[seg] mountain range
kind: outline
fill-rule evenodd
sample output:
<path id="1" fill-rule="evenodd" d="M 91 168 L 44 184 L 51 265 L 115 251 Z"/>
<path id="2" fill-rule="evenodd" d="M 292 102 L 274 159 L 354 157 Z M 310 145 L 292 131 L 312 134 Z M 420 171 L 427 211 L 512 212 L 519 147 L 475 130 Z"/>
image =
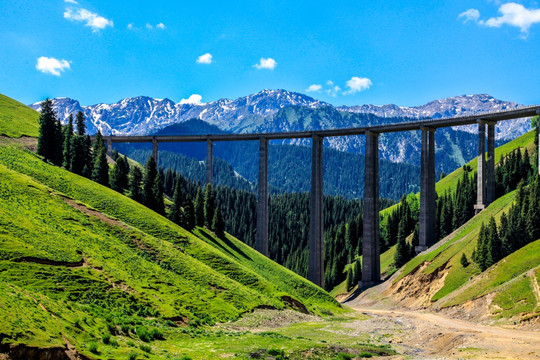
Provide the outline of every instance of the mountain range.
<path id="1" fill-rule="evenodd" d="M 465 95 L 436 100 L 420 106 L 406 107 L 392 104 L 380 106 L 376 105 L 344 106 L 337 107 L 303 94 L 284 90 L 266 90 L 233 100 L 223 98 L 213 102 L 196 104 L 177 102 L 167 99 L 159 99 L 143 96 L 122 99 L 118 102 L 111 104 L 100 103 L 95 105 L 83 106 L 76 100 L 66 97 L 53 99 L 54 106 L 61 121 L 65 122 L 70 113 L 81 111 L 86 115 L 89 132 L 95 132 L 99 129 L 105 135 L 132 135 L 151 134 L 169 125 L 196 118 L 217 126 L 223 130 L 238 133 L 252 132 L 261 129 L 282 109 L 293 106 L 311 109 L 330 108 L 342 113 L 361 114 L 373 114 L 380 118 L 408 118 L 412 119 L 431 118 L 439 118 L 470 115 L 518 108 L 520 104 L 513 102 L 498 100 L 487 94 Z M 511 139 L 529 130 L 526 120 L 520 119 L 513 122 L 506 122 L 498 126 L 497 139 Z M 322 128 L 353 126 L 333 121 L 321 124 Z M 474 126 L 458 128 L 468 132 L 473 132 Z M 39 109 L 39 102 L 29 105 L 35 109 Z"/>
<path id="2" fill-rule="evenodd" d="M 424 118 L 437 118 L 461 116 L 514 109 L 522 105 L 513 102 L 498 100 L 487 94 L 465 95 L 436 100 L 420 106 L 410 107 L 387 105 L 335 106 L 303 94 L 284 90 L 264 90 L 255 94 L 233 100 L 223 99 L 207 103 L 191 104 L 164 99 L 158 99 L 142 96 L 124 99 L 115 103 L 83 106 L 76 100 L 68 98 L 54 98 L 53 103 L 61 122 L 65 122 L 70 113 L 81 111 L 86 115 L 88 131 L 93 134 L 99 129 L 104 135 L 133 135 L 154 134 L 173 125 L 184 123 L 193 118 L 199 119 L 224 131 L 234 133 L 295 131 L 367 126 L 409 121 Z M 476 125 L 460 127 L 440 129 L 436 134 L 437 152 L 437 171 L 449 173 L 476 156 Z M 383 134 L 380 138 L 380 157 L 387 160 L 419 165 L 420 134 L 412 133 Z M 499 123 L 496 128 L 497 144 L 502 144 L 530 130 L 530 120 L 518 119 Z M 364 149 L 364 137 L 360 136 L 325 138 L 325 145 L 340 151 L 363 154 Z M 282 140 L 281 144 L 309 145 L 309 139 Z M 39 102 L 30 106 L 39 110 Z"/>

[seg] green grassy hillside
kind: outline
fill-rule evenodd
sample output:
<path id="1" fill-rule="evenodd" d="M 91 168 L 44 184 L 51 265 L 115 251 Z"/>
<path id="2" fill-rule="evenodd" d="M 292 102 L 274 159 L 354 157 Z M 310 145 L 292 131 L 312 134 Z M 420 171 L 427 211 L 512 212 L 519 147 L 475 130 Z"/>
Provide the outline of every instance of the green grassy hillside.
<path id="1" fill-rule="evenodd" d="M 266 337 L 249 333 L 232 333 L 207 326 L 214 323 L 235 320 L 257 308 L 294 309 L 324 316 L 343 314 L 345 310 L 324 291 L 292 272 L 272 262 L 233 237 L 219 239 L 205 229 L 199 228 L 190 233 L 139 204 L 111 190 L 86 179 L 45 163 L 30 151 L 0 144 L 0 295 L 0 344 L 19 344 L 46 348 L 72 346 L 90 358 L 127 358 L 130 353 L 143 354 L 150 346 L 151 358 L 166 358 L 168 352 L 175 354 L 185 353 L 194 358 L 205 358 L 208 350 L 242 354 L 275 346 L 302 351 L 313 347 L 327 349 L 325 342 L 318 340 L 322 326 L 296 325 L 303 337 L 298 339 L 277 332 Z M 359 343 L 352 337 L 349 342 L 351 349 L 371 349 L 384 353 L 391 351 Z M 193 348 L 193 337 L 207 350 Z M 226 339 L 234 336 L 235 347 Z M 153 336 L 167 339 L 151 341 Z"/>
<path id="2" fill-rule="evenodd" d="M 443 281 L 434 292 L 430 293 L 431 306 L 446 308 L 463 304 L 472 301 L 489 294 L 491 298 L 489 305 L 488 313 L 484 312 L 480 315 L 499 319 L 525 320 L 531 317 L 540 316 L 540 307 L 538 301 L 540 294 L 533 284 L 538 282 L 537 274 L 540 269 L 540 239 L 529 244 L 503 259 L 482 273 L 477 264 L 471 261 L 472 253 L 476 248 L 481 223 L 487 224 L 492 215 L 498 223 L 503 212 L 507 212 L 514 203 L 516 190 L 497 200 L 445 239 L 439 247 L 427 253 L 416 257 L 407 263 L 401 270 L 398 276 L 392 282 L 399 288 L 401 280 L 410 277 L 406 283 L 429 281 L 429 279 L 439 279 L 443 273 Z M 466 268 L 460 263 L 463 253 L 471 262 Z M 399 295 L 402 299 L 408 290 L 404 288 Z M 430 291 L 430 286 L 426 285 L 426 289 Z"/>
<path id="3" fill-rule="evenodd" d="M 38 126 L 39 113 L 25 105 L 4 95 L 0 94 L 0 135 L 5 135 L 11 137 L 15 137 L 28 136 L 37 137 L 38 133 L 39 125 Z"/>

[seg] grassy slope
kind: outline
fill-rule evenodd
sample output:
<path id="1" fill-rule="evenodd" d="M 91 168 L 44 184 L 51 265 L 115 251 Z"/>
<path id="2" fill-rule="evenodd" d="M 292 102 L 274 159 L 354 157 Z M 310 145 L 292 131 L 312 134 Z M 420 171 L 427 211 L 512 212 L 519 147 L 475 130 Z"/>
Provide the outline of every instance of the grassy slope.
<path id="1" fill-rule="evenodd" d="M 496 163 L 500 161 L 501 158 L 512 151 L 517 148 L 527 149 L 530 155 L 532 154 L 534 147 L 534 132 L 531 131 L 495 149 L 495 159 Z M 464 171 L 462 167 L 460 167 L 440 180 L 436 184 L 436 191 L 438 195 L 443 195 L 445 191 L 455 189 L 457 185 L 458 180 L 461 179 Z M 396 209 L 399 203 L 396 204 L 381 211 L 380 214 L 382 217 L 381 224 L 385 221 L 387 216 Z M 474 160 L 469 161 L 466 165 L 470 166 L 474 175 L 477 171 L 477 158 L 472 159 Z M 419 193 L 414 195 L 419 199 Z M 407 196 L 410 197 L 411 193 Z"/>
<path id="2" fill-rule="evenodd" d="M 433 301 L 443 298 L 467 283 L 470 278 L 477 275 L 481 272 L 474 263 L 464 269 L 459 262 L 463 252 L 470 260 L 472 252 L 476 245 L 480 226 L 482 222 L 487 223 L 490 217 L 494 216 L 497 222 L 502 212 L 507 212 L 514 200 L 515 192 L 512 192 L 498 199 L 485 210 L 465 224 L 446 239 L 444 245 L 429 253 L 416 257 L 406 264 L 395 281 L 401 279 L 425 261 L 430 263 L 421 273 L 429 274 L 446 264 L 450 268 L 443 287 L 432 297 Z M 534 133 L 530 132 L 496 149 L 496 158 L 497 162 L 503 156 L 516 148 L 527 148 L 530 153 L 533 149 Z M 463 171 L 461 167 L 437 183 L 437 192 L 441 193 L 456 186 L 458 180 L 462 175 Z M 477 158 L 468 163 L 476 172 Z M 519 262 L 519 258 L 512 258 Z M 489 291 L 491 287 L 483 290 Z"/>
<path id="3" fill-rule="evenodd" d="M 38 123 L 39 113 L 25 105 L 4 95 L 0 94 L 0 135 L 6 135 L 10 137 L 32 136 L 37 138 L 38 134 Z"/>
<path id="4" fill-rule="evenodd" d="M 98 341 L 108 325 L 134 324 L 141 323 L 163 329 L 167 336 L 181 342 L 191 338 L 166 327 L 153 317 L 195 320 L 209 317 L 208 322 L 234 320 L 247 311 L 263 306 L 282 308 L 288 306 L 281 297 L 287 295 L 306 305 L 311 312 L 322 314 L 343 312 L 328 294 L 292 272 L 274 263 L 232 237 L 220 241 L 202 228 L 190 233 L 144 207 L 109 189 L 61 169 L 44 163 L 32 153 L 11 147 L 0 146 L 0 298 L 3 305 L 0 314 L 0 332 L 9 339 L 4 341 L 39 346 L 63 345 L 62 335 L 88 356 L 85 348 L 90 341 Z M 106 222 L 81 212 L 65 202 L 63 195 L 92 208 L 111 218 Z M 34 258 L 70 264 L 74 267 L 37 264 Z M 103 349 L 103 355 L 123 354 L 128 351 L 121 347 Z M 150 314 L 137 315 L 140 309 L 150 309 Z"/>
<path id="5" fill-rule="evenodd" d="M 540 240 L 537 240 L 508 256 L 490 268 L 483 274 L 475 279 L 464 291 L 446 300 L 444 306 L 450 306 L 460 304 L 472 299 L 475 299 L 494 291 L 497 292 L 492 302 L 501 308 L 498 312 L 500 316 L 507 317 L 523 312 L 529 313 L 534 311 L 537 304 L 533 289 L 531 285 L 531 280 L 526 273 L 532 269 L 540 270 Z"/>

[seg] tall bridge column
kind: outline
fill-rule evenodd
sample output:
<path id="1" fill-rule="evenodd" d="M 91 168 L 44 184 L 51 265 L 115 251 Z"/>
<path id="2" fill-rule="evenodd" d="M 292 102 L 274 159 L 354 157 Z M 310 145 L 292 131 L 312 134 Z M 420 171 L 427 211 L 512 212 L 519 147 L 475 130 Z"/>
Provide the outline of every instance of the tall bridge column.
<path id="1" fill-rule="evenodd" d="M 365 170 L 364 195 L 363 249 L 362 279 L 359 285 L 360 288 L 368 288 L 373 286 L 380 282 L 380 257 L 379 234 L 379 174 L 378 133 L 366 131 Z"/>
<path id="2" fill-rule="evenodd" d="M 268 240 L 268 226 L 269 222 L 268 207 L 268 139 L 264 138 L 261 138 L 259 148 L 259 163 L 258 186 L 257 211 L 256 246 L 256 250 L 267 257 L 269 253 Z"/>
<path id="3" fill-rule="evenodd" d="M 323 137 L 315 135 L 312 138 L 312 165 L 311 188 L 310 211 L 309 255 L 309 260 L 308 279 L 317 285 L 324 287 L 324 255 L 323 232 L 323 141 Z"/>
<path id="4" fill-rule="evenodd" d="M 213 140 L 208 139 L 207 142 L 207 147 L 206 168 L 206 183 L 208 184 L 212 184 L 213 182 Z"/>
<path id="5" fill-rule="evenodd" d="M 435 172 L 435 145 L 434 136 L 436 128 L 422 127 L 421 130 L 422 145 L 421 152 L 421 182 L 420 201 L 419 236 L 419 245 L 415 249 L 417 253 L 425 250 L 435 242 L 436 232 L 436 226 L 435 217 L 436 213 Z"/>
<path id="6" fill-rule="evenodd" d="M 154 137 L 152 140 L 152 155 L 156 163 L 156 168 L 159 168 L 158 163 L 158 142 L 156 138 Z"/>
<path id="7" fill-rule="evenodd" d="M 112 139 L 108 138 L 107 141 L 107 155 L 110 157 L 112 157 L 112 150 L 113 152 L 112 145 Z"/>
<path id="8" fill-rule="evenodd" d="M 495 128 L 496 122 L 487 122 L 487 151 L 486 174 L 486 206 L 492 203 L 495 199 Z"/>
<path id="9" fill-rule="evenodd" d="M 485 121 L 478 120 L 478 159 L 477 182 L 477 204 L 473 206 L 477 213 L 484 209 L 486 206 L 486 190 L 485 183 L 486 167 L 485 150 L 486 152 L 485 143 Z"/>

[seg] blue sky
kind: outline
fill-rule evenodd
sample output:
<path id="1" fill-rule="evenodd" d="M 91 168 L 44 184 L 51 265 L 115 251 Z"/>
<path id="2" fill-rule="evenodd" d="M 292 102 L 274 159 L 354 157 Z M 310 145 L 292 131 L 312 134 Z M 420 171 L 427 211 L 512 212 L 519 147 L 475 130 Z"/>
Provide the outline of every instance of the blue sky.
<path id="1" fill-rule="evenodd" d="M 143 95 L 180 101 L 186 99 L 207 101 L 244 96 L 265 89 L 285 89 L 304 93 L 336 105 L 377 104 L 419 105 L 436 98 L 475 93 L 489 93 L 497 98 L 528 104 L 540 104 L 540 5 L 535 1 L 506 2 L 493 0 L 461 1 L 276 1 L 137 1 L 57 0 L 38 1 L 5 0 L 0 2 L 0 92 L 25 103 L 31 103 L 49 97 L 65 96 L 77 99 L 84 105 L 115 102 L 126 97 Z"/>

